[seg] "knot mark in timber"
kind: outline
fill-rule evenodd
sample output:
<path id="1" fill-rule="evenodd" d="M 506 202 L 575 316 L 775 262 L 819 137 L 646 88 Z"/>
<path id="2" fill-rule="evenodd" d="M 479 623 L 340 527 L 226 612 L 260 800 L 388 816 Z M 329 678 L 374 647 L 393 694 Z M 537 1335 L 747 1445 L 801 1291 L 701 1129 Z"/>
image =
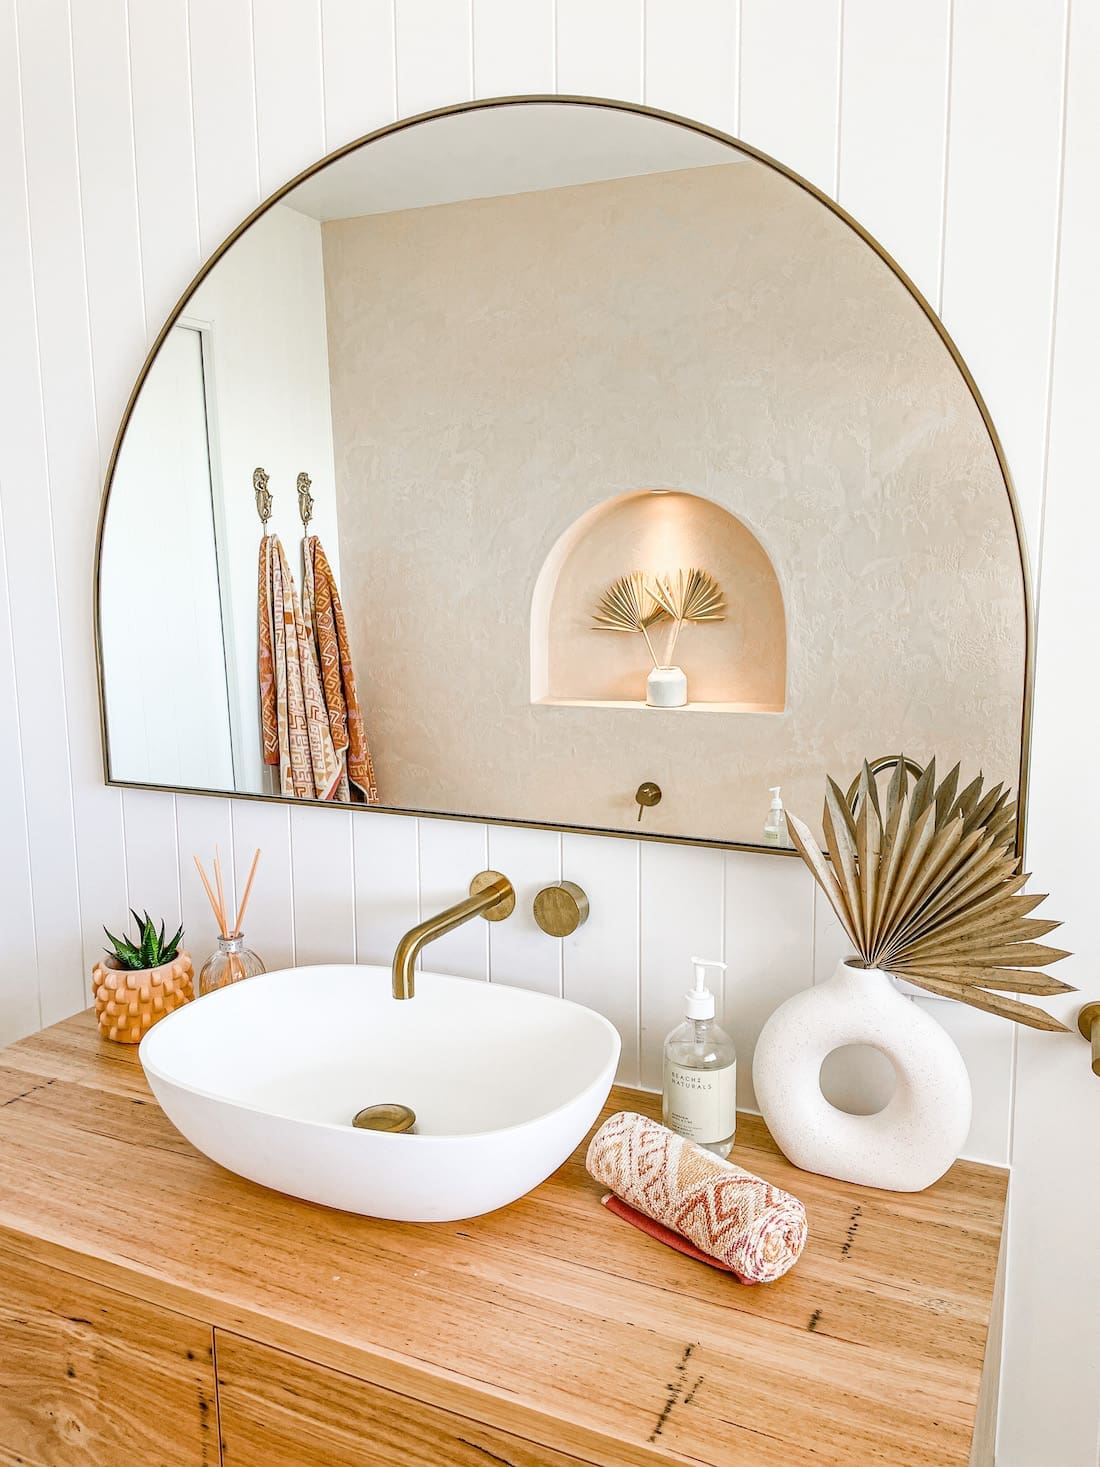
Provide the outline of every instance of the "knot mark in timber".
<path id="1" fill-rule="evenodd" d="M 848 1258 L 854 1243 L 859 1224 L 859 1220 L 862 1215 L 862 1209 L 860 1204 L 856 1204 L 852 1211 L 846 1232 L 845 1241 L 840 1251 L 840 1255 L 843 1260 Z"/>
<path id="2" fill-rule="evenodd" d="M 649 1439 L 651 1443 L 657 1441 L 677 1404 L 681 1402 L 686 1406 L 692 1402 L 704 1378 L 701 1374 L 688 1387 L 688 1365 L 698 1343 L 689 1343 L 685 1347 L 681 1357 L 674 1370 L 674 1377 L 666 1386 L 668 1394 Z"/>

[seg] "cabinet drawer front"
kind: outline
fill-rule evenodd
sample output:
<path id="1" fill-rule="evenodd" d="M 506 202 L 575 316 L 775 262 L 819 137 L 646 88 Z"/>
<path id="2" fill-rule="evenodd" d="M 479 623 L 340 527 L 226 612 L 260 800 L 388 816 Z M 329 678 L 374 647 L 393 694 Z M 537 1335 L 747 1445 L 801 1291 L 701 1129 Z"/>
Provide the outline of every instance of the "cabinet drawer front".
<path id="1" fill-rule="evenodd" d="M 29 1467 L 218 1467 L 219 1462 L 211 1328 L 0 1248 L 0 1462 L 22 1463 Z"/>
<path id="2" fill-rule="evenodd" d="M 219 1330 L 216 1334 L 218 1393 L 224 1467 L 387 1467 L 484 1467 L 498 1461 L 512 1467 L 582 1467 L 580 1460 L 297 1357 Z"/>

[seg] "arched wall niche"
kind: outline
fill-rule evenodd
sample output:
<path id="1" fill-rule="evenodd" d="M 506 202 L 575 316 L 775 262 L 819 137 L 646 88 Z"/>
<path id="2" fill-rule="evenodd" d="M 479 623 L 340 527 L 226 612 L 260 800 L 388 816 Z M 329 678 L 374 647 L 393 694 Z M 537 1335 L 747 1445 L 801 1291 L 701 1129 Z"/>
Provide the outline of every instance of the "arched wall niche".
<path id="1" fill-rule="evenodd" d="M 559 538 L 541 568 L 531 602 L 531 693 L 532 703 L 592 707 L 639 706 L 645 702 L 645 679 L 653 663 L 642 636 L 596 630 L 593 615 L 602 591 L 617 578 L 638 569 L 663 575 L 694 566 L 711 572 L 726 595 L 725 620 L 682 628 L 673 660 L 687 671 L 690 699 L 687 710 L 672 711 L 782 713 L 786 705 L 786 615 L 779 577 L 763 544 L 744 521 L 710 498 L 680 490 L 645 488 L 623 492 L 588 509 Z M 663 662 L 671 628 L 657 624 L 650 635 Z"/>

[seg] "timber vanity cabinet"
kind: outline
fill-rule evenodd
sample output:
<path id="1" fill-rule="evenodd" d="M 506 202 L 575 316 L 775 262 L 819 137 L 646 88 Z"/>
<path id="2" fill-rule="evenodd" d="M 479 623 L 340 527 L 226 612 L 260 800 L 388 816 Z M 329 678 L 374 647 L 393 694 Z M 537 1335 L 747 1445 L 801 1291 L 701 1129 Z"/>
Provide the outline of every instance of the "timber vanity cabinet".
<path id="1" fill-rule="evenodd" d="M 460 1224 L 404 1225 L 342 1214 L 267 1191 L 217 1168 L 177 1134 L 150 1096 L 135 1051 L 98 1039 L 91 1015 L 79 1016 L 0 1052 L 0 1462 L 40 1467 L 446 1467 L 672 1463 L 789 1467 L 799 1462 L 939 1467 L 989 1462 L 996 1379 L 998 1265 L 1007 1173 L 965 1162 L 923 1194 L 879 1193 L 796 1171 L 780 1156 L 757 1117 L 741 1117 L 735 1157 L 805 1200 L 811 1237 L 800 1263 L 779 1283 L 751 1288 L 666 1249 L 605 1212 L 579 1152 L 541 1187 L 508 1208 Z M 608 1107 L 652 1110 L 655 1097 L 617 1089 Z"/>

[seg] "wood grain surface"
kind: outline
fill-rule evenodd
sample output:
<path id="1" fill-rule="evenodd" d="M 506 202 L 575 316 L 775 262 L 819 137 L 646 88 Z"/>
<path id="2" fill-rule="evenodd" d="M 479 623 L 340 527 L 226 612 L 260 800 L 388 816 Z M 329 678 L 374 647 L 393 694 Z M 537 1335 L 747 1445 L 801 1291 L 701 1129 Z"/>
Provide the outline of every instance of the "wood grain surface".
<path id="1" fill-rule="evenodd" d="M 0 1462 L 38 1467 L 216 1467 L 219 1458 L 211 1327 L 23 1257 L 0 1243 Z"/>
<path id="2" fill-rule="evenodd" d="M 487 1467 L 494 1462 L 516 1467 L 581 1467 L 580 1459 L 557 1452 L 280 1351 L 219 1331 L 217 1342 L 219 1410 L 225 1467 L 271 1467 L 275 1464 L 314 1464 L 323 1467 L 474 1467 Z"/>
<path id="3" fill-rule="evenodd" d="M 771 1286 L 745 1287 L 652 1241 L 599 1207 L 600 1188 L 583 1171 L 583 1148 L 536 1192 L 489 1216 L 451 1225 L 398 1224 L 342 1214 L 270 1192 L 221 1170 L 183 1141 L 149 1095 L 134 1052 L 99 1038 L 84 1014 L 0 1052 L 0 1237 L 14 1250 L 113 1288 L 569 1457 L 627 1467 L 660 1461 L 783 1467 L 802 1462 L 942 1467 L 968 1462 L 995 1281 L 1008 1173 L 963 1162 L 920 1195 L 879 1192 L 799 1172 L 782 1158 L 758 1117 L 740 1116 L 734 1160 L 799 1196 L 808 1208 L 811 1241 L 793 1273 Z M 617 1089 L 607 1108 L 657 1112 L 658 1097 Z"/>

